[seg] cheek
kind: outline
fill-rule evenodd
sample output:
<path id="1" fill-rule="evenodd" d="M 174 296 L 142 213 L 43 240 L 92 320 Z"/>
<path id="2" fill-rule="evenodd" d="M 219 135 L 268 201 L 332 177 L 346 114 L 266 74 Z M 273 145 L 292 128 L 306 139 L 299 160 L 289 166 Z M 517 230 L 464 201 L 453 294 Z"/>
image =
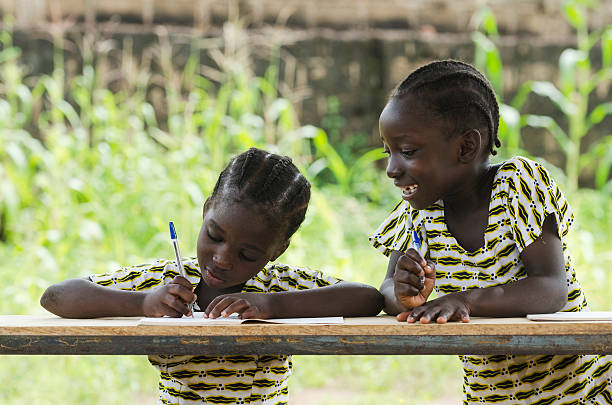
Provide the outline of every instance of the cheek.
<path id="1" fill-rule="evenodd" d="M 207 253 L 208 249 L 208 246 L 206 238 L 207 238 L 204 232 L 200 232 L 199 236 L 198 237 L 196 249 L 197 251 L 197 255 L 199 260 L 202 260 Z"/>
<path id="2" fill-rule="evenodd" d="M 269 262 L 261 262 L 253 262 L 246 265 L 240 266 L 241 271 L 239 272 L 241 273 L 240 277 L 243 281 L 247 281 L 253 277 L 261 271 L 265 266 Z"/>

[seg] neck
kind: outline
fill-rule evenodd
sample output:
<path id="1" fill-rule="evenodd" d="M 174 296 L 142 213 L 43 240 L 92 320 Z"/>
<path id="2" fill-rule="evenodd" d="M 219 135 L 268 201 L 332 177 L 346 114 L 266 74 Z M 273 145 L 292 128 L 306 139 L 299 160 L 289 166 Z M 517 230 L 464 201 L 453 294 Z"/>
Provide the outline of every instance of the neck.
<path id="1" fill-rule="evenodd" d="M 456 188 L 455 192 L 448 195 L 443 199 L 445 210 L 455 215 L 464 215 L 476 211 L 484 205 L 489 205 L 491 188 L 496 169 L 497 168 L 489 164 L 488 158 L 479 165 L 475 167 L 473 171 L 465 176 L 465 180 Z"/>

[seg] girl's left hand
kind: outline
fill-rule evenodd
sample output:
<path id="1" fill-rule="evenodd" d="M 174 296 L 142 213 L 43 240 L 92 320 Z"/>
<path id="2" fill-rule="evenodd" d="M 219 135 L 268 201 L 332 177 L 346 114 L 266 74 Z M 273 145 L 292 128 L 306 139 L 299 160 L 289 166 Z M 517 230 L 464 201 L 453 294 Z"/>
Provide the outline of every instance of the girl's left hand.
<path id="1" fill-rule="evenodd" d="M 238 313 L 241 319 L 255 318 L 266 319 L 270 318 L 272 314 L 270 308 L 270 302 L 268 298 L 268 294 L 256 293 L 237 293 L 221 295 L 213 299 L 204 311 L 204 318 L 210 318 L 227 317 L 234 313 Z"/>
<path id="2" fill-rule="evenodd" d="M 429 323 L 434 320 L 438 323 L 445 323 L 449 321 L 456 321 L 469 322 L 471 312 L 464 297 L 456 293 L 452 293 L 428 302 L 418 307 L 414 308 L 410 311 L 400 313 L 397 317 L 398 321 L 405 321 L 412 323 L 419 321 L 424 324 Z"/>

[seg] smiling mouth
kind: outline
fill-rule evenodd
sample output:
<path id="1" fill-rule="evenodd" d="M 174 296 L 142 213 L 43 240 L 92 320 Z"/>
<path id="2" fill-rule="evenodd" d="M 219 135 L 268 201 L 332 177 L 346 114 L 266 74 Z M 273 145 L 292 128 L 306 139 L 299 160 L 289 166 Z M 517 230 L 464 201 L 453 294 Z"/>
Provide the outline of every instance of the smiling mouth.
<path id="1" fill-rule="evenodd" d="M 405 187 L 400 187 L 403 192 L 403 198 L 409 198 L 413 197 L 416 193 L 418 189 L 418 185 L 414 184 L 413 185 L 403 186 Z"/>

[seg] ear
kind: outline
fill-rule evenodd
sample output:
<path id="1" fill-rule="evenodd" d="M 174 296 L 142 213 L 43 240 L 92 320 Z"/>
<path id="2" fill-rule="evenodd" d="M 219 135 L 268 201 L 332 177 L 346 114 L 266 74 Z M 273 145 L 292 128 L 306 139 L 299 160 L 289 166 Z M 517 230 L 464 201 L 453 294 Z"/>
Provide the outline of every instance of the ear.
<path id="1" fill-rule="evenodd" d="M 458 158 L 461 163 L 467 163 L 471 162 L 480 156 L 481 151 L 483 143 L 481 133 L 476 129 L 469 129 L 460 135 L 459 144 Z"/>
<path id="2" fill-rule="evenodd" d="M 284 253 L 289 246 L 290 242 L 291 241 L 287 240 L 280 245 L 274 253 L 272 257 L 271 256 L 270 261 L 274 261 Z"/>

